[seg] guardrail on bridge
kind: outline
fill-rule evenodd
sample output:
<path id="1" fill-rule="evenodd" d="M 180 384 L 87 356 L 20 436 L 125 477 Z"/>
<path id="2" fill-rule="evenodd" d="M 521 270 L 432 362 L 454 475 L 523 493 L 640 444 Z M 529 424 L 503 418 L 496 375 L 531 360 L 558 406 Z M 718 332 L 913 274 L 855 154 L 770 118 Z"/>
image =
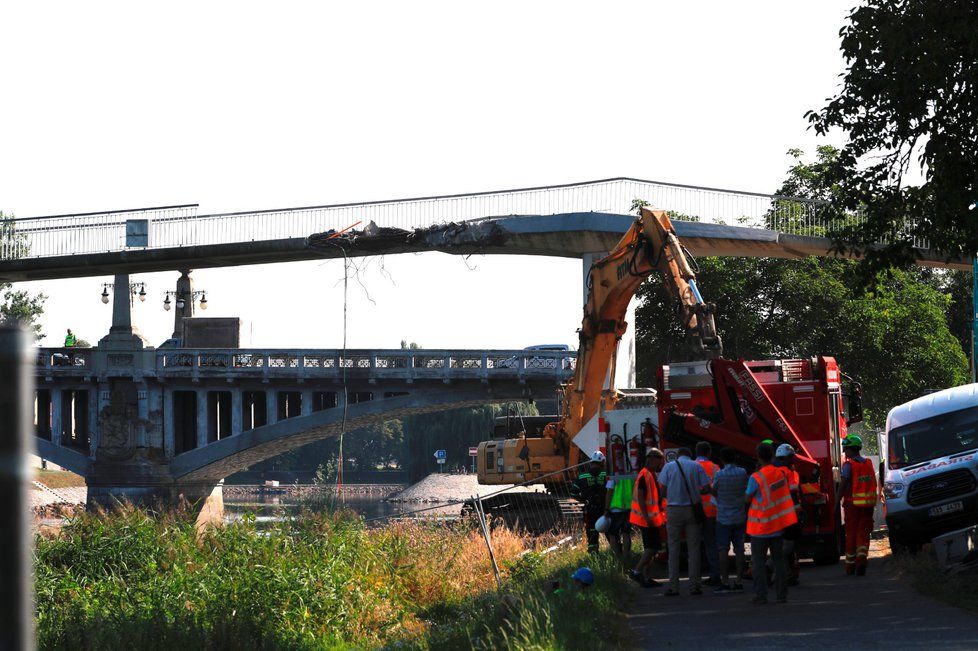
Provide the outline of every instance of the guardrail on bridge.
<path id="1" fill-rule="evenodd" d="M 20 259 L 231 243 L 305 237 L 313 233 L 342 229 L 358 222 L 408 229 L 496 216 L 541 215 L 583 212 L 629 214 L 633 199 L 643 199 L 655 207 L 673 212 L 676 219 L 757 227 L 798 235 L 825 235 L 831 225 L 822 217 L 819 203 L 797 198 L 619 177 L 588 182 L 475 193 L 244 212 L 198 215 L 196 204 L 121 211 L 0 220 L 0 261 Z"/>

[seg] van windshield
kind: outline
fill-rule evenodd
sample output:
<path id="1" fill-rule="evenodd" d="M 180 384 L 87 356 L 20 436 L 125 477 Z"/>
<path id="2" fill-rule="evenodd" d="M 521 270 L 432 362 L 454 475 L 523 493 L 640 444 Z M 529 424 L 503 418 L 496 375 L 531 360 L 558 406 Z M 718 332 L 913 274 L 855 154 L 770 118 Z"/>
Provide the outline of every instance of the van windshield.
<path id="1" fill-rule="evenodd" d="M 939 415 L 892 429 L 888 436 L 888 453 L 890 467 L 895 469 L 973 449 L 978 448 L 978 406 L 968 408 Z"/>

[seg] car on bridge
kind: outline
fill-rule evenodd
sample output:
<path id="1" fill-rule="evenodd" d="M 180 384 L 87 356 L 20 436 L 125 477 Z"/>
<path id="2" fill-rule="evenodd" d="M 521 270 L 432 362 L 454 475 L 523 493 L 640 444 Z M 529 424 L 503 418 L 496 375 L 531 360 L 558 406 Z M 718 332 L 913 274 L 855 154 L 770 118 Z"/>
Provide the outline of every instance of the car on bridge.
<path id="1" fill-rule="evenodd" d="M 523 349 L 527 352 L 539 352 L 545 355 L 524 356 L 525 367 L 535 369 L 557 368 L 559 361 L 563 370 L 572 368 L 570 356 L 548 355 L 544 353 L 569 353 L 573 351 L 567 344 L 544 344 L 542 345 L 532 345 Z M 520 357 L 513 356 L 495 363 L 497 368 L 519 368 Z"/>

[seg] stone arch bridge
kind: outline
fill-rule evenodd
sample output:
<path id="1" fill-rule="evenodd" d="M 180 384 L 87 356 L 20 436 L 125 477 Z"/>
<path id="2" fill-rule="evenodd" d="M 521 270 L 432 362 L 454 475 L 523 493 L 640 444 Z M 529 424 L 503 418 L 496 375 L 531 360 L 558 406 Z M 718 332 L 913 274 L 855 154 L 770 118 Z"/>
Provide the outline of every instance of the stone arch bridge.
<path id="1" fill-rule="evenodd" d="M 343 426 L 348 430 L 394 418 L 452 408 L 513 400 L 553 399 L 558 388 L 573 373 L 574 353 L 557 351 L 399 350 L 341 350 L 155 349 L 132 350 L 40 348 L 37 354 L 35 428 L 40 456 L 86 477 L 90 501 L 106 503 L 123 496 L 133 500 L 170 499 L 181 493 L 189 498 L 208 495 L 225 476 L 310 442 L 338 434 Z"/>

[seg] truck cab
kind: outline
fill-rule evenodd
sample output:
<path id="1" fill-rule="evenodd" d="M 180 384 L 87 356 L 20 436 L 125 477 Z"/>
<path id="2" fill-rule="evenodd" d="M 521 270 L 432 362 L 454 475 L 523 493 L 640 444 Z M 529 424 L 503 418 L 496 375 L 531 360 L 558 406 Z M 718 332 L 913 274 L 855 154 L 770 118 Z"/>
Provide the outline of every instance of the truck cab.
<path id="1" fill-rule="evenodd" d="M 917 548 L 941 534 L 978 523 L 978 396 L 978 384 L 970 384 L 929 394 L 893 408 L 887 416 L 885 432 L 880 438 L 881 470 L 885 512 L 891 547 L 895 551 Z"/>

